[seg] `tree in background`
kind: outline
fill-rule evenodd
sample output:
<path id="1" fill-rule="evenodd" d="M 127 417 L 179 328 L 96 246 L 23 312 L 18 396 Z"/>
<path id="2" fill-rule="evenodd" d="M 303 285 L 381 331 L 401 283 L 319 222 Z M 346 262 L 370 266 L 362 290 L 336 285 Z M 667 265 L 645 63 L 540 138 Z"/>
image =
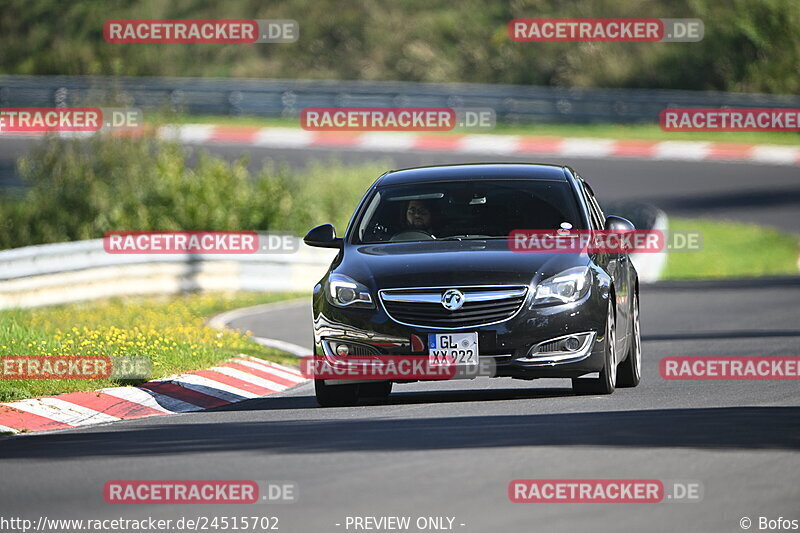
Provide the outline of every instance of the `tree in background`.
<path id="1" fill-rule="evenodd" d="M 800 87 L 800 10 L 797 0 L 633 0 L 562 1 L 556 0 L 465 0 L 455 3 L 444 0 L 411 0 L 400 2 L 309 0 L 229 0 L 223 3 L 196 0 L 105 2 L 87 0 L 64 3 L 57 0 L 0 0 L 0 74 L 183 76 L 502 83 L 578 87 L 628 87 L 687 89 L 798 94 Z M 140 18 L 292 18 L 300 23 L 300 39 L 297 43 L 264 45 L 182 44 L 109 44 L 102 37 L 103 22 L 115 18 L 125 19 Z M 703 18 L 706 38 L 698 43 L 513 43 L 507 36 L 508 20 L 525 17 L 558 17 Z"/>

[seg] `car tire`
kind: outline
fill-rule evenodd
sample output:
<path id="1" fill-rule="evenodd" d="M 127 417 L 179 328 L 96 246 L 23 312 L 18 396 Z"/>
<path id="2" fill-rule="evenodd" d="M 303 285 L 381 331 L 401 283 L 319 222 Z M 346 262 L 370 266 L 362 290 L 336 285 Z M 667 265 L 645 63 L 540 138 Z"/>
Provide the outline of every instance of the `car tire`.
<path id="1" fill-rule="evenodd" d="M 359 395 L 359 384 L 326 385 L 323 379 L 314 379 L 316 400 L 321 407 L 338 407 L 351 406 L 357 404 Z"/>
<path id="2" fill-rule="evenodd" d="M 572 378 L 572 385 L 573 391 L 578 394 L 610 394 L 614 392 L 616 384 L 616 377 L 617 373 L 615 351 L 614 349 L 616 336 L 615 315 L 613 304 L 609 302 L 604 344 L 604 350 L 605 362 L 598 378 Z"/>
<path id="3" fill-rule="evenodd" d="M 626 359 L 618 366 L 617 381 L 617 387 L 635 387 L 640 383 L 641 377 L 642 360 L 641 339 L 639 321 L 639 302 L 638 293 L 634 293 L 634 298 L 632 314 L 631 340 Z"/>
<path id="4" fill-rule="evenodd" d="M 359 385 L 358 394 L 359 398 L 363 398 L 376 399 L 380 401 L 387 401 L 392 391 L 393 383 L 390 381 L 381 381 L 383 382 L 369 383 L 367 384 L 363 383 Z"/>

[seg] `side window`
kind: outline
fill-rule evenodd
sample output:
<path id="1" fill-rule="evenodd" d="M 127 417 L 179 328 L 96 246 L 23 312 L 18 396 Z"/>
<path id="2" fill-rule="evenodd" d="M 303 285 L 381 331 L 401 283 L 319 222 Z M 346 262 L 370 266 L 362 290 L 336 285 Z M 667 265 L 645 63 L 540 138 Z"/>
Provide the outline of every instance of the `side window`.
<path id="1" fill-rule="evenodd" d="M 605 217 L 603 215 L 594 197 L 591 193 L 589 187 L 582 178 L 579 178 L 580 187 L 584 197 L 584 199 L 588 207 L 593 229 L 603 229 Z"/>
<path id="2" fill-rule="evenodd" d="M 589 191 L 589 198 L 599 222 L 599 227 L 602 229 L 605 223 L 605 216 L 597 200 L 593 194 Z"/>

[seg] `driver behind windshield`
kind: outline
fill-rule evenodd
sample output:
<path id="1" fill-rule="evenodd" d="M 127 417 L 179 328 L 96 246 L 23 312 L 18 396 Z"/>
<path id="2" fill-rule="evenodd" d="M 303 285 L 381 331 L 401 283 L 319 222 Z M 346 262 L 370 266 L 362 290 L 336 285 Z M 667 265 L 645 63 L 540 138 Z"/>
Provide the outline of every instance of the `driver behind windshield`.
<path id="1" fill-rule="evenodd" d="M 422 200 L 412 200 L 407 203 L 405 214 L 405 220 L 408 231 L 419 230 L 432 234 L 433 211 L 429 203 Z"/>

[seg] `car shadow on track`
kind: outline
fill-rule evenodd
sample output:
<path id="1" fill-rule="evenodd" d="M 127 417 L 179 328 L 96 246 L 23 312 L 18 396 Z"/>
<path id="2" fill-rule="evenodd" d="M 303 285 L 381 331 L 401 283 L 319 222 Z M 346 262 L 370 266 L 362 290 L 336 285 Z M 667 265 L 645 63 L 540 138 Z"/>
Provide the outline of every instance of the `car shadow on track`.
<path id="1" fill-rule="evenodd" d="M 314 410 L 316 417 L 253 421 L 227 421 L 217 413 L 205 413 L 191 423 L 162 420 L 161 424 L 146 420 L 76 431 L 0 440 L 0 459 L 66 459 L 90 456 L 143 456 L 181 453 L 247 451 L 268 454 L 348 453 L 352 452 L 438 450 L 451 449 L 562 446 L 711 449 L 747 449 L 800 450 L 800 407 L 725 407 L 721 408 L 669 409 L 542 414 L 407 418 L 358 417 L 357 408 Z"/>
<path id="2" fill-rule="evenodd" d="M 762 338 L 774 338 L 779 337 L 783 338 L 800 337 L 800 330 L 737 330 L 735 331 L 712 331 L 690 332 L 681 332 L 675 333 L 642 335 L 641 339 L 645 342 L 650 341 L 701 340 L 716 340 Z"/>
<path id="3" fill-rule="evenodd" d="M 743 290 L 747 289 L 760 290 L 767 288 L 795 288 L 800 287 L 800 276 L 792 275 L 784 276 L 771 276 L 743 278 L 699 280 L 664 280 L 651 283 L 645 285 L 647 293 L 658 292 L 724 290 Z"/>
<path id="4" fill-rule="evenodd" d="M 480 402 L 556 398 L 574 396 L 575 394 L 571 388 L 548 388 L 536 389 L 520 388 L 498 389 L 472 389 L 417 391 L 405 391 L 396 387 L 387 402 L 374 401 L 369 399 L 362 399 L 359 405 L 392 405 L 434 403 Z M 214 409 L 214 411 L 267 411 L 318 408 L 312 392 L 311 396 L 306 395 L 276 396 L 235 403 Z"/>

